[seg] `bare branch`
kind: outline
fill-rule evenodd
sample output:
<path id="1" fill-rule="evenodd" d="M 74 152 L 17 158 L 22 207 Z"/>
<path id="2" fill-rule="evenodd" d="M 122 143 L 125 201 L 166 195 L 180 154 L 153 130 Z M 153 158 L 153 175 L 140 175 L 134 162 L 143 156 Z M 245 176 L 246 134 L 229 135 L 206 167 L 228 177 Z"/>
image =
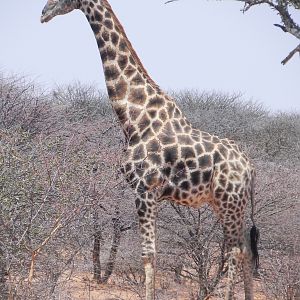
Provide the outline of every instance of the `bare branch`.
<path id="1" fill-rule="evenodd" d="M 289 55 L 281 62 L 284 66 L 294 55 L 294 53 L 295 55 L 298 51 L 300 56 L 300 43 L 296 48 L 289 53 Z"/>
<path id="2" fill-rule="evenodd" d="M 168 0 L 170 1 L 166 1 L 165 4 L 171 3 L 179 0 Z"/>

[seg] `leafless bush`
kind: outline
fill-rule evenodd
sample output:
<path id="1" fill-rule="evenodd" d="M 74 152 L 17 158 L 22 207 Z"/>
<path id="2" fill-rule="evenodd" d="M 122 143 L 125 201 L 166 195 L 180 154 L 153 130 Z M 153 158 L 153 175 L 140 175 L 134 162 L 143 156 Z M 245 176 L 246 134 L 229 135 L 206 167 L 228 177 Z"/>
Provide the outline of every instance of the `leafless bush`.
<path id="1" fill-rule="evenodd" d="M 47 95 L 39 92 L 34 85 L 19 77 L 4 77 L 0 78 L 0 288 L 4 299 L 11 297 L 15 299 L 58 299 L 64 283 L 76 273 L 92 273 L 96 282 L 112 282 L 117 279 L 142 298 L 144 292 L 142 285 L 144 277 L 140 253 L 139 238 L 134 205 L 134 196 L 124 183 L 118 171 L 123 151 L 123 138 L 109 103 L 104 95 L 93 88 L 76 83 L 72 85 L 59 87 Z M 253 156 L 257 168 L 256 199 L 256 220 L 261 231 L 262 277 L 266 292 L 273 300 L 277 292 L 271 280 L 276 274 L 280 274 L 280 285 L 286 293 L 277 299 L 293 299 L 286 296 L 297 292 L 299 251 L 294 241 L 299 240 L 300 165 L 299 152 L 299 114 L 283 114 L 273 115 L 257 104 L 249 102 L 243 103 L 239 95 L 223 95 L 216 93 L 200 93 L 185 91 L 175 95 L 191 122 L 201 129 L 224 137 L 235 138 Z M 193 287 L 192 292 L 196 298 L 201 299 L 216 292 L 222 279 L 224 267 L 223 238 L 219 225 L 212 212 L 205 207 L 198 210 L 162 204 L 159 214 L 158 269 L 158 286 L 160 298 L 182 298 L 173 294 L 177 285 Z"/>
<path id="2" fill-rule="evenodd" d="M 270 299 L 274 299 L 295 300 L 300 299 L 300 284 L 299 271 L 300 267 L 299 254 L 286 256 L 286 253 L 277 253 L 275 254 L 271 252 L 270 260 L 272 262 L 266 272 L 267 273 L 265 283 L 266 293 Z"/>
<path id="3" fill-rule="evenodd" d="M 107 226 L 111 224 L 110 220 L 115 220 L 113 224 L 120 224 L 120 232 L 124 231 L 127 224 L 125 220 L 123 225 L 116 217 L 117 202 L 113 202 L 115 194 L 111 191 L 122 190 L 121 185 L 124 179 L 116 179 L 120 162 L 117 155 L 111 152 L 112 147 L 121 154 L 122 141 L 111 114 L 102 119 L 93 120 L 92 125 L 87 118 L 84 123 L 64 119 L 65 114 L 58 102 L 53 102 L 49 107 L 53 116 L 58 110 L 60 114 L 55 131 L 35 131 L 34 137 L 23 128 L 17 127 L 19 123 L 7 127 L 1 131 L 0 151 L 1 155 L 0 199 L 1 207 L 0 215 L 1 255 L 0 259 L 1 273 L 1 289 L 15 299 L 33 299 L 43 297 L 47 299 L 55 295 L 55 291 L 61 280 L 79 257 L 89 256 L 90 258 L 94 231 L 94 212 L 100 209 L 99 219 L 108 219 Z M 109 258 L 105 270 L 111 272 L 114 257 Z M 27 104 L 23 97 L 21 103 L 25 108 Z M 9 116 L 5 115 L 2 120 L 7 121 Z M 125 215 L 121 206 L 119 214 Z M 69 117 L 71 110 L 66 110 Z M 71 113 L 76 116 L 76 110 Z M 116 255 L 116 249 L 111 253 Z M 34 97 L 31 93 L 27 97 Z M 23 119 L 13 120 L 17 122 Z M 107 277 L 111 274 L 103 274 Z M 82 120 L 81 115 L 78 119 Z"/>
<path id="4" fill-rule="evenodd" d="M 274 116 L 269 116 L 262 125 L 260 129 L 256 130 L 257 136 L 257 147 L 262 148 L 270 159 L 274 161 L 300 161 L 300 115 L 295 113 L 291 114 L 281 113 Z"/>
<path id="5" fill-rule="evenodd" d="M 173 205 L 170 208 L 164 207 L 160 213 L 160 245 L 161 249 L 159 254 L 161 262 L 160 264 L 163 269 L 174 274 L 174 278 L 178 283 L 183 282 L 189 282 L 196 286 L 197 294 L 197 299 L 204 299 L 208 296 L 214 293 L 224 274 L 224 265 L 225 261 L 224 254 L 224 244 L 221 226 L 211 210 L 207 207 L 194 209 Z"/>
<path id="6" fill-rule="evenodd" d="M 298 299 L 299 295 L 296 297 L 299 286 L 299 266 L 300 250 L 299 246 L 300 236 L 299 230 L 300 226 L 300 194 L 299 190 L 300 178 L 300 173 L 299 164 L 296 163 L 293 168 L 280 165 L 276 163 L 256 161 L 258 171 L 256 189 L 256 214 L 255 218 L 259 226 L 261 234 L 260 250 L 261 256 L 261 264 L 260 273 L 265 292 L 271 299 L 282 299 L 291 300 Z"/>
<path id="7" fill-rule="evenodd" d="M 189 119 L 195 127 L 222 137 L 226 137 L 240 141 L 248 140 L 252 135 L 254 126 L 260 123 L 269 113 L 259 104 L 249 101 L 244 101 L 241 94 L 225 94 L 214 92 L 201 92 L 188 90 L 180 92 L 174 93 L 174 97 L 178 102 Z"/>
<path id="8" fill-rule="evenodd" d="M 293 211 L 287 211 L 277 216 L 280 219 L 272 222 L 274 227 L 273 232 L 276 232 L 269 239 L 273 236 L 273 244 L 269 245 L 267 251 L 264 251 L 263 262 L 263 270 L 262 274 L 264 281 L 263 281 L 266 293 L 271 299 L 295 300 L 300 299 L 300 276 L 299 272 L 300 268 L 300 236 L 299 232 L 300 222 L 299 210 L 300 206 L 298 205 L 297 210 Z"/>
<path id="9" fill-rule="evenodd" d="M 0 129 L 6 129 L 21 130 L 30 134 L 36 134 L 51 127 L 50 117 L 51 117 L 49 113 L 51 110 L 46 98 L 34 84 L 26 79 L 26 78 L 14 75 L 6 76 L 2 73 L 0 73 Z"/>
<path id="10" fill-rule="evenodd" d="M 66 118 L 70 121 L 79 121 L 94 120 L 100 117 L 104 117 L 112 114 L 111 107 L 109 103 L 108 98 L 104 93 L 98 90 L 94 87 L 90 85 L 84 85 L 79 82 L 75 82 L 75 83 L 67 85 L 57 86 L 53 92 L 53 100 L 63 107 L 65 112 Z"/>

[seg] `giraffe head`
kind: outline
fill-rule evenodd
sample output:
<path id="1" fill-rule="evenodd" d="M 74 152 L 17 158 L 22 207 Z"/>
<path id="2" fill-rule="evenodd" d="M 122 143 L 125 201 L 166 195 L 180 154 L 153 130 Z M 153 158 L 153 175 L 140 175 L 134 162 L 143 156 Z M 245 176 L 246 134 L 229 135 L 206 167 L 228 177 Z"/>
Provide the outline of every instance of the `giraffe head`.
<path id="1" fill-rule="evenodd" d="M 79 7 L 80 3 L 80 0 L 48 0 L 42 12 L 41 21 L 42 23 L 50 21 L 53 18 L 58 15 L 63 15 L 68 13 Z"/>

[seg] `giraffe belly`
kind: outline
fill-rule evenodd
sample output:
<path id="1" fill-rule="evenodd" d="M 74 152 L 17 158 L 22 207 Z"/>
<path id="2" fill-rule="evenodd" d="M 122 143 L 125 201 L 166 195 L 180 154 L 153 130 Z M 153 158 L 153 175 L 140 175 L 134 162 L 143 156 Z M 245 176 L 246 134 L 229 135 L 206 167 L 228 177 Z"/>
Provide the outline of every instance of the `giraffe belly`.
<path id="1" fill-rule="evenodd" d="M 182 189 L 182 186 L 175 185 L 169 181 L 164 187 L 161 195 L 158 200 L 166 200 L 171 201 L 177 204 L 191 207 L 196 208 L 200 207 L 211 200 L 211 189 L 209 184 L 205 186 L 201 185 L 187 189 Z"/>

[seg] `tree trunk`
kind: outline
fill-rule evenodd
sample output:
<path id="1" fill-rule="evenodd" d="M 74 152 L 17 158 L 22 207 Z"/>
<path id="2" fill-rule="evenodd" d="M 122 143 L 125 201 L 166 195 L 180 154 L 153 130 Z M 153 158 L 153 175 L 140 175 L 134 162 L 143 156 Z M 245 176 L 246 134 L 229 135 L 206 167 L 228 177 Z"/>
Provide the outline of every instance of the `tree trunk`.
<path id="1" fill-rule="evenodd" d="M 1 299 L 5 300 L 8 299 L 9 291 L 8 292 L 7 279 L 7 272 L 5 266 L 5 262 L 3 252 L 0 247 L 0 291 Z"/>
<path id="2" fill-rule="evenodd" d="M 200 252 L 199 254 L 198 252 L 198 257 L 201 257 L 200 261 L 199 259 L 198 269 L 199 283 L 198 287 L 198 291 L 197 300 L 203 300 L 207 299 L 208 294 L 208 290 L 206 284 L 205 285 L 207 277 L 206 279 L 205 269 L 203 264 L 203 260 L 207 257 L 203 257 Z"/>
<path id="3" fill-rule="evenodd" d="M 99 229 L 99 226 L 95 225 L 94 227 L 95 231 L 94 235 L 94 239 L 93 256 L 93 270 L 94 268 L 93 277 L 95 281 L 99 282 L 101 281 L 101 268 L 100 255 L 101 237 L 101 229 Z"/>
<path id="4" fill-rule="evenodd" d="M 113 219 L 113 223 L 114 233 L 112 244 L 110 251 L 110 253 L 106 266 L 105 273 L 103 277 L 100 281 L 102 283 L 107 283 L 107 282 L 111 275 L 114 269 L 115 264 L 118 250 L 120 244 L 121 238 L 121 226 L 119 217 Z"/>

